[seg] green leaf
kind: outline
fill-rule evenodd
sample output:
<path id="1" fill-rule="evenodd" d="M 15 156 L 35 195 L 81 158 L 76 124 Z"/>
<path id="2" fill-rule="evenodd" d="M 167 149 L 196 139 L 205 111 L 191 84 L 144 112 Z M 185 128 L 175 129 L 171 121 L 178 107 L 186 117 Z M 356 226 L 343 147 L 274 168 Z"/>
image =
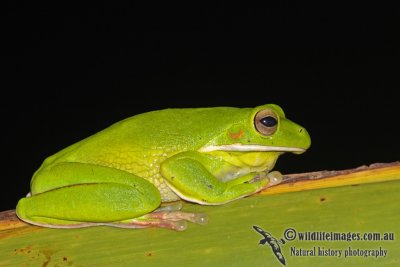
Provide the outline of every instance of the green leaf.
<path id="1" fill-rule="evenodd" d="M 279 244 L 287 266 L 400 266 L 400 223 L 400 165 L 393 169 L 383 168 L 371 174 L 371 170 L 355 173 L 359 182 L 336 187 L 323 188 L 299 191 L 297 187 L 292 185 L 296 192 L 277 193 L 273 194 L 264 193 L 235 201 L 221 206 L 207 206 L 185 203 L 184 210 L 194 212 L 206 212 L 209 217 L 209 223 L 203 226 L 190 223 L 186 231 L 180 232 L 164 229 L 122 229 L 102 226 L 78 229 L 51 229 L 32 226 L 9 220 L 0 225 L 0 254 L 0 266 L 283 266 L 277 258 L 268 244 L 258 244 L 264 237 L 253 228 L 254 224 L 267 232 L 278 241 L 284 238 L 286 243 Z M 299 235 L 303 232 L 309 232 L 316 237 L 327 235 L 345 238 L 354 233 L 362 237 L 366 233 L 379 233 L 381 239 L 385 233 L 393 234 L 393 240 L 359 240 L 350 241 L 314 240 L 299 240 Z M 345 258 L 344 253 L 350 249 L 353 252 L 387 252 L 387 256 L 349 256 Z M 317 252 L 323 249 L 325 253 L 335 250 L 343 251 L 341 256 L 319 255 L 301 255 L 315 250 Z M 290 231 L 286 229 L 293 229 L 298 234 L 294 240 L 285 239 L 285 232 L 291 238 Z M 364 183 L 361 177 L 366 177 L 372 182 Z"/>

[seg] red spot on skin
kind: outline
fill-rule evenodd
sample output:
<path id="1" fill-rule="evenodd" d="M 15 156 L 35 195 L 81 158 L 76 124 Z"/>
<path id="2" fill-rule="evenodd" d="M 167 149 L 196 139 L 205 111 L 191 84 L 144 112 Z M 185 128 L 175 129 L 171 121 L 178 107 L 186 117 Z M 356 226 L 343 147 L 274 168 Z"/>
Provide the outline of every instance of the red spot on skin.
<path id="1" fill-rule="evenodd" d="M 244 132 L 243 131 L 241 128 L 240 131 L 237 133 L 233 133 L 229 132 L 228 135 L 229 133 L 230 138 L 236 140 L 234 139 L 238 139 L 242 137 Z"/>

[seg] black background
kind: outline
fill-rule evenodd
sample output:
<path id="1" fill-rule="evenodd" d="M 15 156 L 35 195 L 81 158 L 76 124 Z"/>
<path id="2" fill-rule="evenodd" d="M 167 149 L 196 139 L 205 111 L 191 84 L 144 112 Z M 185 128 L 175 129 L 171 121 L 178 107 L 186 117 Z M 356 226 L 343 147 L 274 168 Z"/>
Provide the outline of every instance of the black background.
<path id="1" fill-rule="evenodd" d="M 31 175 L 38 168 L 45 157 L 126 117 L 147 111 L 171 107 L 188 107 L 223 106 L 251 107 L 266 103 L 277 103 L 285 110 L 287 117 L 306 127 L 312 138 L 312 147 L 303 155 L 283 155 L 275 167 L 285 173 L 312 171 L 327 169 L 344 169 L 377 162 L 391 162 L 399 159 L 399 118 L 398 103 L 400 50 L 396 38 L 399 32 L 399 10 L 395 7 L 375 3 L 353 6 L 338 3 L 314 4 L 275 2 L 263 7 L 249 4 L 176 5 L 155 3 L 145 4 L 122 3 L 114 4 L 102 2 L 94 6 L 27 3 L 9 3 L 2 25 L 6 27 L 2 34 L 5 71 L 2 86 L 1 104 L 2 124 L 1 130 L 2 180 L 0 210 L 13 209 L 19 198 L 28 192 Z"/>

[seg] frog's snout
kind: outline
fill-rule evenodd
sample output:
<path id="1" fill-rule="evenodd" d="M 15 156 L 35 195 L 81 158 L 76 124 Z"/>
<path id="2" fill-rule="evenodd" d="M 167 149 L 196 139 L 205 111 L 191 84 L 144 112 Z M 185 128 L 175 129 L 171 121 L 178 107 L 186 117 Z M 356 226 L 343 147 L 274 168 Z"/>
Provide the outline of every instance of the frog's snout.
<path id="1" fill-rule="evenodd" d="M 294 128 L 293 126 L 291 130 L 292 137 L 290 139 L 289 137 L 291 144 L 288 146 L 297 148 L 296 150 L 290 151 L 296 154 L 301 154 L 303 153 L 310 147 L 311 143 L 311 139 L 309 134 L 307 130 L 303 127 L 297 124 L 294 124 Z"/>
<path id="2" fill-rule="evenodd" d="M 300 151 L 293 152 L 296 154 L 301 154 L 305 152 L 311 145 L 311 140 L 310 136 L 308 132 L 305 128 L 300 126 L 298 129 L 298 140 L 299 142 L 298 147 L 304 150 Z"/>

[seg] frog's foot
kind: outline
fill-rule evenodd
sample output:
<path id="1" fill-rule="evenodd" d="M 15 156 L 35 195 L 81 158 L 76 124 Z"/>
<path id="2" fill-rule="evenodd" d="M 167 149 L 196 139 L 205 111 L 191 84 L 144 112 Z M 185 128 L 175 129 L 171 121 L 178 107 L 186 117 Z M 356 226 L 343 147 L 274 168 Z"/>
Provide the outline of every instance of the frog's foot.
<path id="1" fill-rule="evenodd" d="M 267 187 L 270 187 L 279 184 L 283 181 L 283 175 L 278 171 L 273 171 L 267 174 L 267 178 L 269 179 L 269 183 Z"/>
<path id="2" fill-rule="evenodd" d="M 263 189 L 266 188 L 279 184 L 283 181 L 283 175 L 278 171 L 273 171 L 266 174 L 266 177 L 261 176 L 257 176 L 250 180 L 249 183 L 253 183 L 259 181 L 259 180 L 267 178 L 269 181 L 263 188 Z"/>
<path id="3" fill-rule="evenodd" d="M 207 215 L 203 213 L 190 213 L 181 211 L 182 203 L 176 203 L 168 205 L 164 205 L 151 213 L 149 213 L 137 218 L 113 222 L 88 222 L 70 221 L 47 218 L 47 222 L 37 222 L 26 219 L 20 219 L 28 223 L 39 226 L 53 228 L 80 228 L 98 226 L 109 226 L 123 228 L 142 228 L 155 227 L 166 228 L 178 231 L 184 231 L 187 227 L 187 221 L 203 225 L 207 223 Z"/>
<path id="4" fill-rule="evenodd" d="M 163 206 L 153 212 L 134 219 L 127 220 L 119 222 L 107 223 L 102 223 L 102 225 L 124 228 L 142 228 L 155 227 L 166 228 L 178 231 L 184 231 L 187 227 L 187 221 L 194 223 L 203 225 L 207 223 L 208 219 L 206 214 L 202 213 L 193 213 L 185 212 L 181 211 L 182 203 L 173 203 L 175 204 Z"/>

